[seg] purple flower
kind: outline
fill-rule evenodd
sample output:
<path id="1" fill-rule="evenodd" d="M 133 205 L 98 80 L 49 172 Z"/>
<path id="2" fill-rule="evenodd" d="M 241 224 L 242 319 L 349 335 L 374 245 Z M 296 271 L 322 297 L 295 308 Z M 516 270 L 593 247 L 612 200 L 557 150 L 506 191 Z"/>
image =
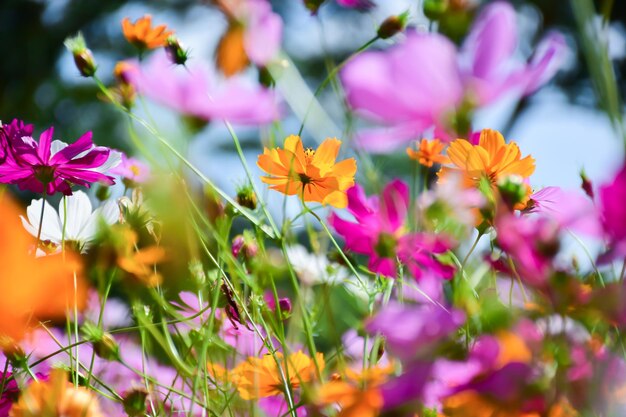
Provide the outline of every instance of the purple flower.
<path id="1" fill-rule="evenodd" d="M 486 7 L 476 20 L 462 48 L 458 51 L 453 43 L 440 34 L 410 32 L 404 42 L 386 51 L 364 53 L 350 62 L 341 73 L 350 105 L 361 114 L 377 122 L 384 124 L 384 128 L 371 130 L 361 133 L 357 139 L 359 144 L 366 149 L 381 152 L 389 151 L 414 138 L 432 126 L 451 135 L 468 133 L 456 131 L 453 121 L 466 118 L 472 110 L 490 104 L 508 93 L 527 95 L 538 89 L 554 75 L 561 63 L 566 49 L 564 38 L 558 33 L 549 34 L 538 46 L 530 62 L 519 62 L 513 58 L 517 43 L 517 33 L 515 11 L 508 3 L 496 2 Z"/>
<path id="2" fill-rule="evenodd" d="M 366 324 L 366 331 L 375 334 L 380 334 L 384 336 L 388 350 L 402 361 L 411 361 L 424 356 L 433 350 L 438 343 L 450 337 L 465 321 L 465 316 L 463 312 L 455 309 L 447 310 L 440 306 L 431 304 L 413 305 L 403 305 L 392 302 Z"/>
<path id="3" fill-rule="evenodd" d="M 266 66 L 271 60 L 275 59 L 279 52 L 282 39 L 282 33 L 283 25 L 280 16 L 273 12 L 270 3 L 265 0 L 247 0 L 243 1 L 230 2 L 229 12 L 245 27 L 243 44 L 246 54 L 252 63 L 262 67 Z"/>
<path id="4" fill-rule="evenodd" d="M 626 164 L 617 174 L 612 182 L 601 187 L 599 191 L 599 195 L 601 210 L 601 220 L 604 232 L 609 241 L 609 250 L 599 258 L 599 262 L 608 262 L 616 258 L 622 258 L 626 257 L 626 206 L 624 203 L 626 200 Z"/>
<path id="5" fill-rule="evenodd" d="M 399 180 L 394 180 L 384 188 L 381 201 L 376 197 L 367 198 L 359 184 L 347 190 L 348 202 L 348 211 L 354 216 L 356 223 L 345 220 L 332 213 L 330 223 L 345 240 L 347 249 L 369 256 L 368 268 L 372 271 L 388 277 L 397 277 L 397 260 L 403 263 L 414 277 L 419 280 L 424 274 L 431 274 L 441 278 L 451 278 L 454 272 L 454 268 L 439 261 L 435 256 L 450 250 L 450 243 L 439 237 L 421 233 L 406 233 L 407 214 L 410 206 L 408 185 Z"/>
<path id="6" fill-rule="evenodd" d="M 83 135 L 75 142 L 69 145 L 57 140 L 52 140 L 54 130 L 52 126 L 41 134 L 38 142 L 28 135 L 32 133 L 32 126 L 24 125 L 22 121 L 14 120 L 9 126 L 2 126 L 2 131 L 0 135 L 1 149 L 3 149 L 4 160 L 0 165 L 0 182 L 13 184 L 17 184 L 20 189 L 41 193 L 46 192 L 49 196 L 61 191 L 64 195 L 72 195 L 72 185 L 79 185 L 88 187 L 95 182 L 103 182 L 110 185 L 114 183 L 113 177 L 105 174 L 119 163 L 120 157 L 118 153 L 104 147 L 96 147 L 91 140 L 92 133 L 88 132 Z"/>
<path id="7" fill-rule="evenodd" d="M 207 121 L 214 120 L 226 120 L 239 124 L 263 124 L 271 122 L 279 118 L 278 104 L 274 93 L 253 83 L 241 76 L 230 77 L 218 83 L 215 74 L 208 68 L 201 65 L 192 65 L 187 68 L 172 65 L 165 54 L 156 54 L 144 65 L 140 66 L 135 63 L 129 63 L 133 67 L 126 72 L 131 84 L 144 95 L 181 113 Z"/>

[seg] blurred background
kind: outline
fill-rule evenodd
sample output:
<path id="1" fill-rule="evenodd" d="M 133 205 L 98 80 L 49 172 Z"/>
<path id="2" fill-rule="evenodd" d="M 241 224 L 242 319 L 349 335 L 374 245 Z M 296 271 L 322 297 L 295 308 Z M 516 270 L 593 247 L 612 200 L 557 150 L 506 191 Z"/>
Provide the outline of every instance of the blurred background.
<path id="1" fill-rule="evenodd" d="M 71 142 L 86 130 L 93 130 L 96 143 L 130 151 L 126 117 L 99 98 L 95 84 L 89 79 L 81 78 L 63 44 L 65 38 L 81 30 L 96 58 L 99 74 L 105 83 L 112 82 L 112 71 L 116 61 L 134 56 L 136 50 L 123 39 L 120 22 L 126 16 L 133 20 L 147 13 L 152 14 L 156 24 L 167 24 L 190 49 L 192 58 L 212 63 L 216 45 L 227 26 L 226 19 L 209 0 L 94 1 L 88 0 L 2 0 L 0 4 L 0 37 L 3 41 L 3 56 L 0 62 L 0 119 L 5 121 L 17 117 L 35 123 L 39 132 L 49 125 L 55 125 L 58 138 Z M 584 167 L 589 177 L 596 182 L 608 179 L 622 159 L 622 139 L 612 129 L 608 118 L 599 108 L 578 40 L 574 17 L 568 1 L 535 1 L 513 1 L 517 10 L 520 33 L 519 53 L 528 56 L 537 40 L 548 30 L 557 29 L 567 36 L 571 52 L 567 64 L 552 83 L 518 105 L 505 100 L 478 114 L 475 128 L 490 126 L 504 130 L 506 136 L 520 142 L 524 154 L 531 154 L 538 160 L 533 186 L 559 185 L 570 189 L 579 187 L 578 171 Z M 387 16 L 410 10 L 412 26 L 428 26 L 419 0 L 381 0 L 369 11 L 348 10 L 328 0 L 314 17 L 301 0 L 272 1 L 274 9 L 285 21 L 283 46 L 312 91 L 324 79 L 328 62 L 339 62 L 373 36 L 377 27 Z M 195 162 L 229 192 L 244 178 L 228 134 L 222 126 L 210 125 L 194 135 L 188 145 Z M 623 78 L 626 73 L 626 2 L 605 0 L 595 4 L 610 22 L 600 34 L 606 37 L 622 95 L 626 92 Z M 476 9 L 469 8 L 464 12 L 442 21 L 438 29 L 461 41 Z M 260 148 L 257 131 L 253 129 L 238 129 L 246 146 L 246 153 L 252 165 Z M 330 87 L 320 97 L 329 114 L 337 116 L 336 124 L 343 124 L 341 103 Z M 175 116 L 169 113 L 162 118 L 164 131 L 171 135 L 183 135 Z M 299 120 L 288 114 L 282 131 L 289 132 L 298 128 Z M 380 158 L 375 161 L 382 169 L 398 167 L 394 158 Z M 397 38 L 376 43 L 373 48 L 385 48 Z M 249 77 L 257 77 L 255 70 L 250 69 Z"/>

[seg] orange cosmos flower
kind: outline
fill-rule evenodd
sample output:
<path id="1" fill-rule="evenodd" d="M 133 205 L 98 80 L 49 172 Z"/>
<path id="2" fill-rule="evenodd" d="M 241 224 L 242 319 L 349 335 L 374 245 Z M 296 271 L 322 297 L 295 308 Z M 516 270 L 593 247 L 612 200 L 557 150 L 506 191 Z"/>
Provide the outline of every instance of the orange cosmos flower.
<path id="1" fill-rule="evenodd" d="M 152 25 L 152 17 L 149 15 L 145 15 L 132 24 L 128 18 L 124 18 L 122 22 L 123 33 L 126 39 L 131 43 L 135 45 L 140 49 L 154 49 L 166 45 L 167 38 L 174 33 L 172 31 L 168 31 L 166 25 L 160 25 L 153 28 Z"/>
<path id="2" fill-rule="evenodd" d="M 45 381 L 36 381 L 30 384 L 27 389 L 23 391 L 18 400 L 12 407 L 9 413 L 9 417 L 32 417 L 36 416 L 59 417 L 104 417 L 96 397 L 90 391 L 83 387 L 75 387 L 68 382 L 66 372 L 55 368 L 51 373 L 49 380 Z"/>
<path id="3" fill-rule="evenodd" d="M 407 148 L 407 153 L 410 158 L 417 161 L 422 165 L 426 167 L 432 167 L 434 163 L 444 164 L 449 163 L 449 159 L 444 155 L 441 154 L 445 146 L 439 139 L 428 140 L 423 138 L 419 144 L 419 149 L 415 150 L 411 148 Z"/>
<path id="4" fill-rule="evenodd" d="M 447 154 L 454 167 L 446 169 L 461 171 L 469 184 L 476 185 L 484 176 L 495 186 L 498 180 L 509 175 L 518 175 L 525 179 L 529 177 L 535 171 L 535 161 L 530 155 L 522 158 L 520 150 L 515 142 L 506 144 L 502 135 L 495 130 L 485 129 L 481 131 L 479 145 L 472 145 L 469 141 L 462 139 L 457 139 L 450 144 Z M 445 174 L 445 168 L 442 173 Z"/>
<path id="5" fill-rule="evenodd" d="M 522 158 L 520 150 L 516 142 L 506 143 L 502 135 L 495 130 L 485 129 L 481 132 L 478 146 L 463 139 L 457 139 L 448 146 L 447 154 L 454 167 L 443 167 L 439 172 L 440 181 L 446 177 L 450 172 L 461 172 L 466 187 L 476 187 L 485 177 L 495 189 L 499 181 L 510 176 L 517 176 L 524 180 L 530 177 L 535 169 L 535 161 L 530 155 Z M 525 183 L 526 195 L 521 202 L 515 205 L 515 209 L 524 209 L 531 193 L 530 187 Z"/>
<path id="6" fill-rule="evenodd" d="M 288 195 L 299 195 L 305 202 L 317 202 L 330 205 L 338 208 L 345 208 L 347 204 L 346 190 L 354 184 L 354 177 L 357 168 L 355 159 L 351 158 L 335 163 L 342 142 L 335 138 L 327 138 L 316 151 L 308 147 L 305 151 L 299 136 L 292 135 L 286 138 L 284 148 L 264 149 L 264 153 L 258 157 L 257 165 L 270 176 L 260 177 L 263 182 L 270 184 L 270 188 Z"/>
<path id="7" fill-rule="evenodd" d="M 233 370 L 234 377 L 230 379 L 236 386 L 241 397 L 246 400 L 262 398 L 282 394 L 286 383 L 284 378 L 288 378 L 287 383 L 293 388 L 298 388 L 301 384 L 313 380 L 316 376 L 316 370 L 314 361 L 301 351 L 292 354 L 285 360 L 282 353 L 275 353 L 276 359 L 270 353 L 260 358 L 250 357 Z M 316 360 L 321 372 L 324 367 L 324 359 L 322 353 L 316 353 Z"/>
<path id="8" fill-rule="evenodd" d="M 232 76 L 244 70 L 250 63 L 250 61 L 244 47 L 244 38 L 245 30 L 242 25 L 235 23 L 231 23 L 219 42 L 216 49 L 216 63 L 218 67 L 226 77 Z"/>
<path id="9" fill-rule="evenodd" d="M 367 369 L 361 373 L 348 369 L 345 371 L 346 378 L 332 380 L 320 387 L 317 393 L 317 402 L 322 405 L 337 404 L 342 408 L 337 417 L 374 417 L 378 415 L 383 405 L 383 397 L 378 387 L 387 380 L 387 376 L 393 371 L 393 364 L 386 367 L 375 367 Z"/>
<path id="10" fill-rule="evenodd" d="M 37 242 L 25 231 L 19 220 L 20 210 L 6 195 L 0 199 L 0 264 L 2 268 L 0 275 L 0 345 L 21 339 L 25 332 L 40 319 L 63 319 L 67 310 L 73 310 L 75 306 L 82 310 L 85 304 L 87 288 L 81 273 L 81 267 L 77 257 L 70 253 L 35 258 L 31 251 Z"/>

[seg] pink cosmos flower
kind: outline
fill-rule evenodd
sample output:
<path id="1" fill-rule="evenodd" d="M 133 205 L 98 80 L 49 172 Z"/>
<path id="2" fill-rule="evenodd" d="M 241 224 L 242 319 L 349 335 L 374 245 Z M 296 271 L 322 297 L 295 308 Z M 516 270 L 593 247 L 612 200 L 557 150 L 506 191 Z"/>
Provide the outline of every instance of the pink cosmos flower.
<path id="1" fill-rule="evenodd" d="M 347 64 L 341 75 L 346 89 L 348 102 L 358 112 L 386 127 L 363 132 L 356 138 L 359 145 L 370 151 L 387 152 L 416 137 L 425 130 L 433 126 L 439 131 L 457 135 L 455 123 L 468 119 L 472 110 L 492 103 L 507 93 L 530 94 L 547 82 L 556 73 L 564 56 L 566 48 L 563 36 L 557 33 L 549 34 L 537 47 L 534 55 L 529 62 L 520 62 L 514 58 L 517 41 L 515 10 L 508 3 L 496 2 L 485 7 L 475 22 L 461 49 L 457 50 L 454 44 L 442 35 L 410 32 L 404 42 L 386 51 L 364 53 Z"/>
<path id="2" fill-rule="evenodd" d="M 238 124 L 265 124 L 278 119 L 280 114 L 276 98 L 273 92 L 249 81 L 244 76 L 234 76 L 219 82 L 216 75 L 209 68 L 199 64 L 184 67 L 172 65 L 164 53 L 155 55 L 143 66 L 131 62 L 129 68 L 124 75 L 137 90 L 144 95 L 181 113 L 207 121 L 215 119 L 228 121 Z"/>
<path id="3" fill-rule="evenodd" d="M 564 190 L 558 187 L 550 186 L 542 189 L 531 195 L 532 205 L 524 212 L 537 214 L 541 216 L 547 217 L 557 222 L 562 228 L 569 228 L 574 231 L 590 236 L 601 236 L 602 232 L 602 228 L 598 218 L 597 208 L 594 206 L 593 201 L 583 194 L 579 192 L 569 191 Z"/>
<path id="4" fill-rule="evenodd" d="M 626 258 L 626 203 L 626 165 L 624 165 L 614 178 L 612 182 L 601 187 L 599 193 L 601 220 L 604 232 L 609 241 L 609 250 L 599 258 L 599 262 L 608 262 L 617 258 Z"/>
<path id="5" fill-rule="evenodd" d="M 20 189 L 52 195 L 59 191 L 66 195 L 72 195 L 72 185 L 79 185 L 88 187 L 95 182 L 102 182 L 110 185 L 114 184 L 114 178 L 105 174 L 120 162 L 119 154 L 104 147 L 96 147 L 92 141 L 92 133 L 88 132 L 83 135 L 75 142 L 69 145 L 57 140 L 52 140 L 54 131 L 52 126 L 42 133 L 38 142 L 31 137 L 32 131 L 32 125 L 26 125 L 21 121 L 15 120 L 9 125 L 1 127 L 0 134 L 0 147 L 3 151 L 3 160 L 0 164 L 0 182 L 13 184 L 17 184 Z"/>
<path id="6" fill-rule="evenodd" d="M 343 7 L 348 8 L 363 10 L 367 10 L 373 7 L 374 5 L 373 1 L 367 0 L 336 0 L 339 5 Z"/>
<path id="7" fill-rule="evenodd" d="M 544 286 L 553 270 L 553 261 L 559 249 L 559 225 L 552 220 L 544 217 L 537 218 L 521 217 L 510 214 L 505 214 L 496 219 L 497 243 L 512 259 L 517 272 L 524 281 L 534 286 Z M 508 267 L 504 266 L 505 270 L 513 276 L 514 271 L 508 271 Z"/>
<path id="8" fill-rule="evenodd" d="M 119 165 L 112 169 L 109 173 L 113 175 L 117 175 L 121 177 L 125 180 L 131 183 L 138 184 L 146 182 L 150 177 L 150 169 L 146 164 L 134 157 L 128 157 L 125 153 L 121 153 L 121 161 Z"/>
<path id="9" fill-rule="evenodd" d="M 425 274 L 431 274 L 443 278 L 451 278 L 454 272 L 454 268 L 439 261 L 436 257 L 451 248 L 450 243 L 442 238 L 420 233 L 407 233 L 406 229 L 409 206 L 409 190 L 407 185 L 399 180 L 394 180 L 384 188 L 381 201 L 376 197 L 367 198 L 359 184 L 347 190 L 348 202 L 348 210 L 354 217 L 356 222 L 347 221 L 332 213 L 330 223 L 345 240 L 347 249 L 369 256 L 368 268 L 372 271 L 388 277 L 395 277 L 397 273 L 396 262 L 401 261 L 414 277 L 419 279 Z"/>
<path id="10" fill-rule="evenodd" d="M 279 52 L 282 39 L 282 34 L 283 24 L 280 16 L 272 11 L 271 4 L 265 0 L 222 0 L 220 3 L 237 22 L 244 26 L 244 37 L 243 41 L 245 52 L 251 62 L 261 67 L 265 66 L 271 61 L 276 58 Z"/>
<path id="11" fill-rule="evenodd" d="M 373 334 L 382 334 L 385 338 L 386 348 L 396 357 L 403 361 L 409 362 L 419 358 L 423 359 L 435 349 L 437 344 L 450 337 L 465 321 L 465 316 L 462 311 L 454 309 L 449 311 L 440 306 L 431 304 L 413 305 L 403 305 L 392 301 L 372 319 L 366 325 L 366 330 Z"/>

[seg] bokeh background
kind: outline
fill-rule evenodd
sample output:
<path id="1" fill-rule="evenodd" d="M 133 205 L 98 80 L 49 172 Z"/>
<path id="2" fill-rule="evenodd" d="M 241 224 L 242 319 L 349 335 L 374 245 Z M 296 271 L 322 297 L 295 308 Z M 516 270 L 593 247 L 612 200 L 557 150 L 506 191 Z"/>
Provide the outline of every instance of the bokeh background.
<path id="1" fill-rule="evenodd" d="M 122 36 L 120 21 L 127 16 L 134 20 L 146 13 L 152 14 L 156 23 L 166 23 L 190 49 L 193 59 L 213 62 L 215 47 L 227 24 L 226 20 L 208 0 L 95 1 L 89 0 L 2 0 L 0 4 L 0 36 L 3 53 L 0 62 L 0 120 L 8 120 L 17 117 L 30 121 L 40 129 L 55 124 L 58 136 L 71 141 L 87 130 L 92 130 L 97 143 L 130 151 L 125 117 L 100 99 L 93 81 L 80 77 L 63 45 L 65 38 L 81 30 L 97 60 L 100 77 L 106 82 L 112 81 L 112 71 L 115 61 L 133 56 L 135 52 Z M 591 179 L 599 182 L 608 179 L 622 159 L 622 141 L 598 105 L 581 49 L 570 1 L 530 1 L 515 1 L 520 29 L 520 54 L 528 55 L 533 44 L 548 30 L 557 29 L 566 34 L 571 52 L 566 65 L 553 82 L 536 94 L 518 105 L 505 100 L 481 112 L 476 119 L 476 128 L 487 126 L 502 129 L 507 137 L 519 141 L 525 153 L 532 153 L 537 160 L 534 186 L 558 185 L 571 189 L 579 186 L 578 172 L 584 168 Z M 300 0 L 277 0 L 272 2 L 275 11 L 285 19 L 283 50 L 293 61 L 311 89 L 315 89 L 327 73 L 327 63 L 339 62 L 370 38 L 385 17 L 409 10 L 413 26 L 427 25 L 419 0 L 381 0 L 368 12 L 343 9 L 330 0 L 320 10 L 318 16 L 312 16 Z M 241 181 L 239 163 L 230 145 L 231 140 L 222 126 L 209 125 L 189 139 L 190 152 L 197 164 L 227 190 L 232 190 Z M 601 35 L 606 37 L 622 95 L 626 92 L 624 77 L 626 73 L 626 1 L 596 1 L 596 9 L 605 12 L 610 23 Z M 321 95 L 321 102 L 339 126 L 343 123 L 341 103 L 330 87 Z M 473 13 L 441 24 L 440 29 L 458 40 L 462 38 Z M 247 156 L 253 159 L 260 149 L 255 130 L 240 129 Z M 189 135 L 177 128 L 176 117 L 169 115 L 163 117 L 163 129 L 171 135 Z M 393 158 L 380 158 L 375 161 L 383 169 L 398 166 Z M 298 120 L 288 113 L 283 130 L 297 129 Z M 398 38 L 376 43 L 373 48 L 384 48 Z M 249 77 L 257 77 L 255 70 L 251 69 Z"/>

